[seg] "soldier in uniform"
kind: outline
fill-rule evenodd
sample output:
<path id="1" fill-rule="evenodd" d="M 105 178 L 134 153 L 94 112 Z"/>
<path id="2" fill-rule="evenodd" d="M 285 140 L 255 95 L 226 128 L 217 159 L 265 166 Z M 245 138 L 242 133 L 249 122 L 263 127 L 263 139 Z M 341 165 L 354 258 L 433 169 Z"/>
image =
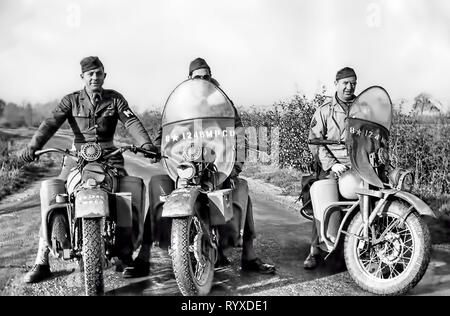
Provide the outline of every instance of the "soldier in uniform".
<path id="1" fill-rule="evenodd" d="M 350 108 L 352 103 L 356 98 L 354 94 L 357 81 L 357 77 L 355 72 L 352 68 L 346 67 L 337 72 L 335 81 L 336 91 L 335 95 L 327 99 L 321 107 L 317 109 L 312 119 L 309 139 L 322 139 L 340 141 L 346 141 L 346 126 Z M 316 160 L 319 164 L 320 174 L 319 178 L 324 178 L 332 172 L 339 176 L 348 169 L 351 165 L 345 144 L 331 145 L 324 146 L 310 145 L 310 150 Z M 319 237 L 315 222 L 313 222 L 312 233 L 312 239 L 310 252 L 304 263 L 304 269 L 314 269 L 318 264 L 318 256 L 320 251 L 318 247 Z"/>
<path id="2" fill-rule="evenodd" d="M 253 243 L 255 236 L 255 232 L 251 202 L 248 196 L 249 189 L 246 181 L 238 176 L 242 170 L 245 158 L 245 131 L 240 117 L 235 107 L 235 126 L 237 138 L 237 156 L 233 170 L 225 184 L 234 188 L 233 193 L 233 202 L 240 206 L 243 210 L 247 209 L 243 231 L 236 231 L 235 227 L 240 227 L 239 219 L 233 218 L 231 223 L 220 227 L 221 230 L 220 235 L 226 237 L 219 252 L 218 265 L 222 266 L 230 263 L 223 252 L 223 248 L 230 246 L 242 246 L 241 266 L 244 271 L 252 271 L 266 274 L 275 273 L 275 266 L 263 262 L 256 254 Z M 150 249 L 152 242 L 151 236 L 150 213 L 152 212 L 147 212 L 144 235 L 144 241 L 138 256 L 133 266 L 125 269 L 124 274 L 125 277 L 141 277 L 149 274 Z M 197 58 L 190 63 L 189 72 L 189 78 L 200 78 L 208 80 L 219 88 L 219 84 L 211 75 L 211 69 L 204 59 Z M 155 144 L 161 146 L 162 129 L 161 128 L 158 135 L 154 142 Z M 151 182 L 150 186 L 156 185 Z"/>
<path id="3" fill-rule="evenodd" d="M 81 60 L 81 78 L 84 83 L 84 89 L 65 96 L 56 107 L 49 118 L 43 121 L 27 146 L 21 153 L 20 158 L 27 163 L 35 159 L 35 152 L 43 147 L 49 139 L 53 136 L 63 123 L 67 120 L 74 134 L 73 145 L 78 151 L 83 143 L 92 142 L 98 142 L 106 154 L 116 150 L 113 140 L 118 120 L 122 122 L 139 146 L 150 151 L 156 150 L 147 132 L 137 117 L 133 113 L 124 97 L 116 91 L 102 88 L 106 75 L 103 64 L 98 57 L 90 56 Z M 49 248 L 42 236 L 44 232 L 41 226 L 38 251 L 34 266 L 26 275 L 24 280 L 27 284 L 41 281 L 51 275 L 48 258 Z M 120 176 L 126 175 L 123 156 L 119 154 L 110 158 L 109 163 L 116 167 Z M 75 161 L 69 157 L 65 157 L 62 170 L 59 179 L 67 180 L 70 169 L 75 165 Z M 121 258 L 125 263 L 132 264 L 131 253 L 128 258 Z"/>

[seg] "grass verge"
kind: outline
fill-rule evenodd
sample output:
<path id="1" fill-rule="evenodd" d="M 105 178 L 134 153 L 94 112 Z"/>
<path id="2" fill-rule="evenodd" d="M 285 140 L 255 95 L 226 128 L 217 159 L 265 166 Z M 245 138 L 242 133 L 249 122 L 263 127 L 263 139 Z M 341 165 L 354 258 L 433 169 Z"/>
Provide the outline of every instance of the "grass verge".
<path id="1" fill-rule="evenodd" d="M 19 189 L 25 186 L 30 182 L 42 177 L 55 163 L 53 157 L 43 156 L 36 162 L 26 164 L 20 161 L 18 157 L 20 150 L 26 146 L 28 139 L 17 136 L 12 134 L 6 133 L 0 131 L 0 200 L 9 195 L 15 192 Z"/>
<path id="2" fill-rule="evenodd" d="M 301 188 L 301 184 L 302 174 L 300 171 L 293 169 L 280 169 L 277 167 L 269 165 L 257 164 L 252 164 L 246 163 L 244 167 L 242 174 L 243 176 L 252 178 L 257 179 L 261 179 L 268 183 L 272 184 L 281 188 L 282 190 L 282 194 L 288 196 L 298 196 L 300 192 Z"/>

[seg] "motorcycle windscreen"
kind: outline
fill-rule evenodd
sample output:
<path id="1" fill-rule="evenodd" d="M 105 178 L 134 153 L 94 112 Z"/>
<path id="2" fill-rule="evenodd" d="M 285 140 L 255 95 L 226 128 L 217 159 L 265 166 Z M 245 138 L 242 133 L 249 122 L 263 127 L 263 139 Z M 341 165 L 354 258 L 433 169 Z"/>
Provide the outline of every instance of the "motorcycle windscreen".
<path id="1" fill-rule="evenodd" d="M 347 144 L 351 162 L 353 167 L 366 182 L 374 186 L 382 188 L 383 184 L 370 161 L 370 155 L 376 153 L 381 147 L 388 151 L 389 130 L 391 126 L 392 118 L 392 105 L 390 97 L 384 89 L 380 87 L 371 87 L 362 92 L 352 104 L 349 115 Z"/>
<path id="2" fill-rule="evenodd" d="M 390 130 L 392 121 L 392 103 L 389 95 L 383 87 L 373 86 L 363 91 L 355 100 L 350 108 L 349 117 L 369 121 L 383 126 L 388 130 Z"/>
<path id="3" fill-rule="evenodd" d="M 176 122 L 187 120 L 201 119 L 206 118 L 235 118 L 235 110 L 230 100 L 222 90 L 212 83 L 206 80 L 200 79 L 188 79 L 175 88 L 166 102 L 162 116 L 162 126 Z"/>
<path id="4" fill-rule="evenodd" d="M 234 118 L 207 118 L 205 119 L 185 120 L 183 121 L 164 125 L 162 131 L 162 155 L 169 157 L 164 159 L 164 163 L 170 177 L 175 181 L 178 177 L 177 170 L 177 166 L 182 162 L 204 162 L 213 163 L 217 169 L 218 173 L 217 185 L 220 185 L 230 175 L 234 165 L 236 157 L 236 135 L 234 123 Z"/>

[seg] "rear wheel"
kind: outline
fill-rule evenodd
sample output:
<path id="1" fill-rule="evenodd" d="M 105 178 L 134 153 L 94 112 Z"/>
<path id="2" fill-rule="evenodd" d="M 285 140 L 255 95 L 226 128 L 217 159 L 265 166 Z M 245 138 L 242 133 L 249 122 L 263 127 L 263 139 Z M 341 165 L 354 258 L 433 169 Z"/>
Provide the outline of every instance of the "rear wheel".
<path id="1" fill-rule="evenodd" d="M 174 272 L 176 280 L 182 294 L 186 296 L 205 295 L 209 293 L 211 288 L 214 274 L 214 250 L 210 245 L 207 239 L 207 235 L 203 231 L 200 221 L 197 216 L 189 216 L 191 217 L 173 219 L 171 233 L 171 254 Z"/>
<path id="2" fill-rule="evenodd" d="M 104 243 L 102 235 L 102 218 L 82 218 L 83 252 L 83 258 L 85 278 L 85 291 L 87 296 L 98 295 L 102 295 L 104 292 L 104 281 L 103 276 L 105 252 L 104 249 Z"/>
<path id="3" fill-rule="evenodd" d="M 345 259 L 349 273 L 360 287 L 372 293 L 383 295 L 397 295 L 405 293 L 416 285 L 422 278 L 429 264 L 431 253 L 431 243 L 429 229 L 417 212 L 411 212 L 403 223 L 402 220 L 408 211 L 408 206 L 398 201 L 391 201 L 386 204 L 382 214 L 374 220 L 369 229 L 370 243 L 354 237 L 354 235 L 363 236 L 363 223 L 361 214 L 356 215 L 350 224 L 348 231 L 351 234 L 346 236 L 344 249 Z"/>

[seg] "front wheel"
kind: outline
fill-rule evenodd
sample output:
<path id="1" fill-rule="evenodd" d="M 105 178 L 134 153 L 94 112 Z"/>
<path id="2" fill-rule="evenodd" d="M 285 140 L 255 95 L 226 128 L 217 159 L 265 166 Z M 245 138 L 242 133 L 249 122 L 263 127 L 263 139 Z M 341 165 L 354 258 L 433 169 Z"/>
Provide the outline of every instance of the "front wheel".
<path id="1" fill-rule="evenodd" d="M 177 283 L 182 294 L 186 296 L 205 295 L 209 293 L 211 288 L 214 274 L 213 250 L 210 246 L 199 219 L 195 215 L 190 217 L 173 219 L 171 233 L 171 254 L 174 273 Z"/>
<path id="2" fill-rule="evenodd" d="M 85 291 L 87 296 L 100 295 L 104 294 L 104 281 L 103 277 L 104 263 L 104 244 L 101 232 L 102 232 L 102 218 L 83 218 L 82 221 L 83 249 L 83 261 L 85 277 Z"/>
<path id="3" fill-rule="evenodd" d="M 361 213 L 357 214 L 351 222 L 348 230 L 350 234 L 346 236 L 344 248 L 345 261 L 350 275 L 360 287 L 370 292 L 381 295 L 397 295 L 404 294 L 416 285 L 422 278 L 429 264 L 431 253 L 431 243 L 429 229 L 417 212 L 411 212 L 402 224 L 402 219 L 408 211 L 408 206 L 398 201 L 389 201 L 385 206 L 381 215 L 374 220 L 369 229 L 370 243 L 354 236 L 363 236 L 363 223 Z"/>

